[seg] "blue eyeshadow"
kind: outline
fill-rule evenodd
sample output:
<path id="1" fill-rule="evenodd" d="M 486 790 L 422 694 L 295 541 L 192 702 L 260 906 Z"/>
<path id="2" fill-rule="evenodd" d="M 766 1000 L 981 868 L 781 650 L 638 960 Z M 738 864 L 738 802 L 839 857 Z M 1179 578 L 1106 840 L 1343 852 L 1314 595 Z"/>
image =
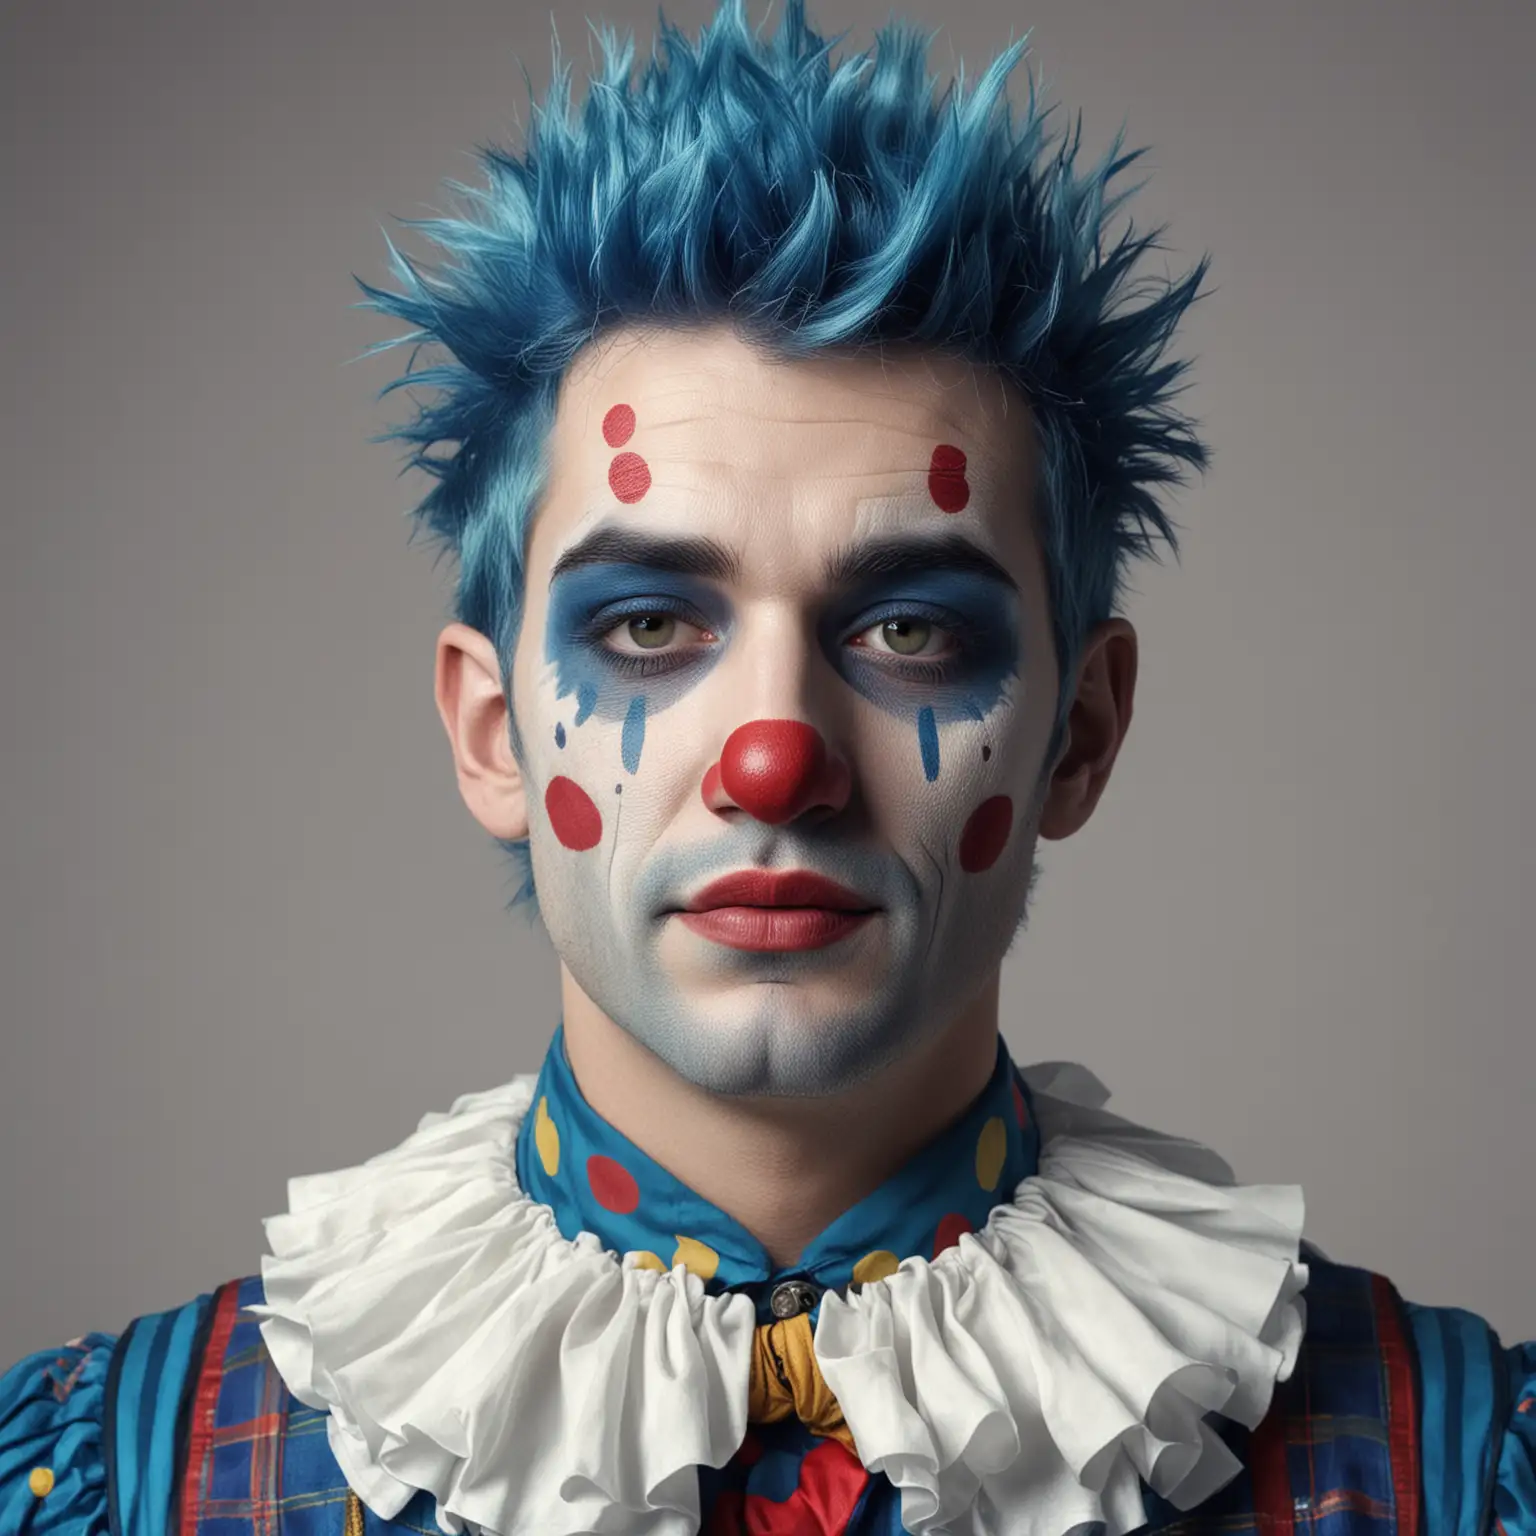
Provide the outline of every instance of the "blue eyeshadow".
<path id="1" fill-rule="evenodd" d="M 924 772 L 931 780 L 938 775 L 938 726 L 960 720 L 981 721 L 1004 699 L 1020 668 L 1018 596 L 1010 586 L 977 573 L 938 567 L 930 571 L 868 578 L 835 600 L 817 629 L 823 651 L 852 689 L 877 706 L 916 723 Z M 557 697 L 576 696 L 576 727 L 591 717 L 622 722 L 621 753 L 626 771 L 635 772 L 644 743 L 646 718 L 663 710 L 697 684 L 725 653 L 733 620 L 731 605 L 718 587 L 705 578 L 631 563 L 590 564 L 563 573 L 551 587 L 544 656 L 555 667 Z M 604 638 L 630 615 L 664 613 L 711 631 L 722 643 L 698 647 L 676 663 L 643 673 L 603 645 Z M 848 641 L 878 623 L 901 616 L 930 622 L 953 636 L 958 654 L 930 663 L 875 657 Z"/>
<path id="2" fill-rule="evenodd" d="M 697 683 L 718 658 L 722 647 L 700 647 L 698 654 L 672 668 L 640 678 L 603 645 L 603 637 L 631 615 L 665 613 L 723 635 L 730 623 L 730 609 L 717 588 L 704 579 L 630 563 L 603 563 L 579 567 L 560 576 L 552 585 L 545 634 L 545 659 L 555 667 L 557 697 L 577 696 L 576 726 L 592 716 L 625 722 L 621 746 L 627 770 L 634 773 L 644 739 L 646 713 L 661 710 Z"/>

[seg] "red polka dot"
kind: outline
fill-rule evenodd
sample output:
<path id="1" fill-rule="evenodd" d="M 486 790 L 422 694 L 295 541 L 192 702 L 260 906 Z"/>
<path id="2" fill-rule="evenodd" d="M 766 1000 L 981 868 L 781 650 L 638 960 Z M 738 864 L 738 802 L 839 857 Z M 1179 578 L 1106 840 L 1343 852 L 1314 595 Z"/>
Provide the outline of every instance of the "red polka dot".
<path id="1" fill-rule="evenodd" d="M 606 1210 L 619 1214 L 631 1214 L 639 1205 L 639 1189 L 634 1177 L 617 1161 L 606 1156 L 595 1154 L 588 1157 L 586 1166 L 589 1185 L 595 1198 Z"/>
<path id="2" fill-rule="evenodd" d="M 998 795 L 985 800 L 972 812 L 963 829 L 959 844 L 959 861 L 964 872 L 977 873 L 989 869 L 1001 855 L 1010 835 L 1013 817 L 1012 801 L 1008 795 Z"/>
<path id="3" fill-rule="evenodd" d="M 572 780 L 563 776 L 558 776 L 550 781 L 545 794 L 545 808 L 553 831 L 560 842 L 566 847 L 576 851 L 584 851 L 597 845 L 602 835 L 602 817 L 592 798 Z"/>
<path id="4" fill-rule="evenodd" d="M 928 487 L 934 503 L 945 513 L 958 513 L 968 505 L 970 490 L 966 476 L 966 454 L 956 446 L 941 443 L 933 449 L 928 476 Z"/>
<path id="5" fill-rule="evenodd" d="M 630 504 L 637 502 L 646 494 L 651 484 L 651 473 L 645 461 L 638 453 L 626 451 L 615 455 L 609 469 L 609 484 L 616 497 L 623 503 Z"/>
<path id="6" fill-rule="evenodd" d="M 721 793 L 721 767 L 718 760 L 706 770 L 701 786 L 701 795 L 705 805 L 711 809 L 715 808 L 715 801 Z"/>
<path id="7" fill-rule="evenodd" d="M 1028 1129 L 1028 1113 L 1025 1100 L 1021 1088 L 1016 1080 L 1011 1084 L 1013 1103 L 1016 1119 L 1021 1129 Z"/>
<path id="8" fill-rule="evenodd" d="M 633 434 L 636 422 L 635 411 L 627 404 L 617 404 L 610 408 L 604 417 L 602 424 L 602 434 L 607 445 L 614 448 L 622 447 Z"/>
<path id="9" fill-rule="evenodd" d="M 973 1230 L 971 1222 L 962 1213 L 952 1212 L 941 1219 L 936 1230 L 933 1250 L 934 1258 L 947 1249 L 956 1245 L 962 1235 Z"/>

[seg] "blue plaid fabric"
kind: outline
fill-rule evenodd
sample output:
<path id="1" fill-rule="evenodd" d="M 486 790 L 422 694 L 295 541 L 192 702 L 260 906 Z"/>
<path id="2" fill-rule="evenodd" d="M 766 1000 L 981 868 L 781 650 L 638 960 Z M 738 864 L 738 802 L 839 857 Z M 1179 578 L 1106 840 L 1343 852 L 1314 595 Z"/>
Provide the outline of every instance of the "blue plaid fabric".
<path id="1" fill-rule="evenodd" d="M 190 1432 L 195 1446 L 186 1466 L 180 1536 L 332 1536 L 344 1531 L 348 1487 L 328 1446 L 325 1412 L 308 1408 L 290 1395 L 271 1361 L 250 1308 L 260 1304 L 264 1294 L 258 1277 L 227 1286 L 217 1299 L 231 1319 L 220 1358 L 205 1362 L 203 1377 L 216 1388 L 204 1400 L 211 1419 L 200 1445 L 195 1410 Z M 220 1343 L 217 1329 L 209 1341 L 213 1347 Z"/>
<path id="2" fill-rule="evenodd" d="M 1197 1510 L 1181 1514 L 1153 1495 L 1147 1498 L 1151 1529 L 1163 1536 L 1205 1536 L 1219 1532 L 1314 1536 L 1417 1536 L 1421 1529 L 1420 1405 L 1404 1306 L 1388 1281 L 1367 1271 L 1332 1263 L 1304 1245 L 1310 1272 L 1306 1339 L 1291 1379 L 1278 1387 L 1266 1421 L 1253 1433 L 1223 1424 L 1224 1439 L 1245 1464 L 1240 1476 Z"/>

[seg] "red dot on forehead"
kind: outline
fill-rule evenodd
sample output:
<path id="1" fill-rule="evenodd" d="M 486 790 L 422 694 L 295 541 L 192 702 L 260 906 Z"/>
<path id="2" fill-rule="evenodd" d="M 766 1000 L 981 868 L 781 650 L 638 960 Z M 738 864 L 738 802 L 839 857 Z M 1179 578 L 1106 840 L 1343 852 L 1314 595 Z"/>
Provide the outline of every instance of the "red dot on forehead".
<path id="1" fill-rule="evenodd" d="M 644 459 L 637 453 L 626 451 L 615 455 L 610 465 L 608 476 L 610 487 L 619 501 L 628 504 L 638 502 L 651 487 L 651 473 Z"/>
<path id="2" fill-rule="evenodd" d="M 615 448 L 622 447 L 633 434 L 636 422 L 635 412 L 630 405 L 623 403 L 612 406 L 605 415 L 602 424 L 602 434 L 608 446 Z"/>
<path id="3" fill-rule="evenodd" d="M 601 839 L 602 823 L 600 812 L 591 797 L 570 778 L 558 776 L 550 781 L 545 793 L 545 808 L 553 831 L 562 845 L 576 851 L 583 851 L 596 846 Z"/>
<path id="4" fill-rule="evenodd" d="M 1012 827 L 1013 811 L 1011 796 L 999 795 L 983 801 L 970 815 L 961 834 L 958 853 L 962 869 L 968 873 L 978 873 L 987 870 L 997 861 L 1006 845 Z"/>
<path id="5" fill-rule="evenodd" d="M 949 513 L 958 513 L 968 504 L 970 489 L 966 476 L 966 456 L 962 449 L 948 444 L 939 444 L 933 449 L 928 476 L 928 485 L 931 497 L 940 510 Z"/>

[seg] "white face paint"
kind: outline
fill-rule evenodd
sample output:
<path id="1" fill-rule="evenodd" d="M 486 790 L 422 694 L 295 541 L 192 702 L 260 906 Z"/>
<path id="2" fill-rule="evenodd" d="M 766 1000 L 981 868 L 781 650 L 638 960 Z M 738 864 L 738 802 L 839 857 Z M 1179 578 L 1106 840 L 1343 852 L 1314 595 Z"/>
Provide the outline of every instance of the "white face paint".
<path id="1" fill-rule="evenodd" d="M 822 1094 L 840 1091 L 938 1034 L 992 976 L 1022 918 L 1032 876 L 1039 782 L 1057 694 L 1044 571 L 1032 526 L 1034 427 L 1026 406 L 994 377 L 934 356 L 771 362 L 726 330 L 619 335 L 591 349 L 567 377 L 551 439 L 548 491 L 529 540 L 525 608 L 511 679 L 530 805 L 533 865 L 544 920 L 569 975 L 592 1002 L 687 1079 L 718 1093 Z M 722 876 L 790 870 L 836 883 L 842 896 L 794 882 L 709 890 Z"/>

